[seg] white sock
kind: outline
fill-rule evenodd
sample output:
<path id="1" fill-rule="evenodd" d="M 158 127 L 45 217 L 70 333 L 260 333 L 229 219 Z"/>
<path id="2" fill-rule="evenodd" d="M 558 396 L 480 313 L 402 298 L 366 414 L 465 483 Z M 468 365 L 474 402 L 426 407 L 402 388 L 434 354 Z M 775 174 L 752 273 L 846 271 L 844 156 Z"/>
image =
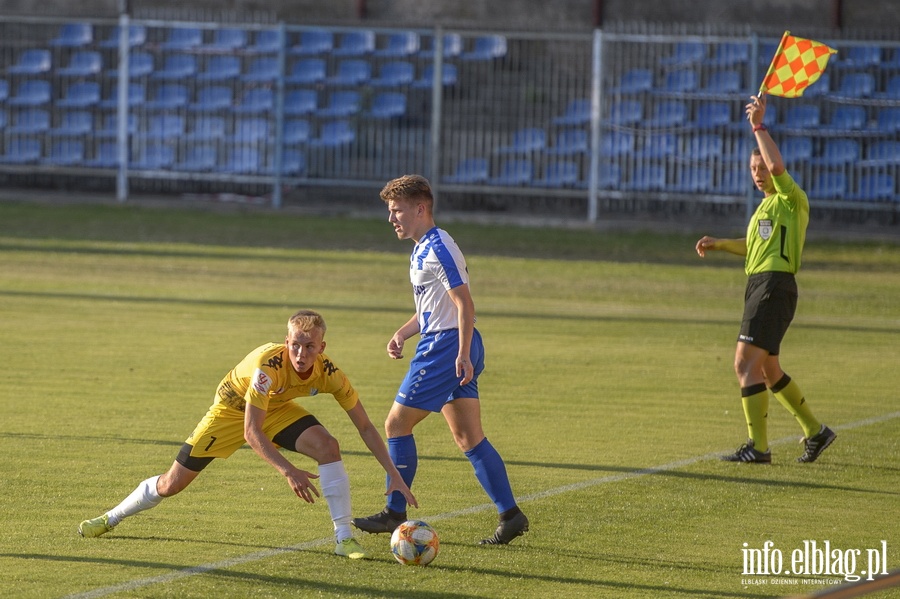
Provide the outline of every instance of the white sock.
<path id="1" fill-rule="evenodd" d="M 323 495 L 327 502 L 334 525 L 336 542 L 341 543 L 344 539 L 352 537 L 351 522 L 351 503 L 349 478 L 341 461 L 319 465 L 318 471 L 320 476 L 319 480 Z"/>
<path id="2" fill-rule="evenodd" d="M 121 502 L 118 506 L 107 512 L 108 522 L 110 526 L 115 526 L 123 519 L 145 510 L 153 508 L 161 502 L 163 497 L 158 494 L 157 489 L 157 482 L 160 476 L 155 476 L 140 483 L 134 491 Z"/>

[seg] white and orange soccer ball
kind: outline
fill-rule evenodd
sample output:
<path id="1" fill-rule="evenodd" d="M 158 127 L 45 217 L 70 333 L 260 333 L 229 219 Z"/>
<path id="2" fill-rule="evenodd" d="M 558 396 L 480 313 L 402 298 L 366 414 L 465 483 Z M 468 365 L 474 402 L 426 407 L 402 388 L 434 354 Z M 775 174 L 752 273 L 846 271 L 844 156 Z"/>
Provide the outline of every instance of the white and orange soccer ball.
<path id="1" fill-rule="evenodd" d="M 424 566 L 432 562 L 439 552 L 439 539 L 435 530 L 427 522 L 416 520 L 407 520 L 398 526 L 391 535 L 391 551 L 396 560 L 402 564 Z"/>

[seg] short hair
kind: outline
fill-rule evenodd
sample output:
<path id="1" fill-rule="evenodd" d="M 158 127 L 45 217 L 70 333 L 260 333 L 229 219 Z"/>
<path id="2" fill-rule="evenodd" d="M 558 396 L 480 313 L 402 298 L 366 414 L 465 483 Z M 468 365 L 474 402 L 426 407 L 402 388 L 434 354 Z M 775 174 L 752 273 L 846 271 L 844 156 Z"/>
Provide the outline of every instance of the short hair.
<path id="1" fill-rule="evenodd" d="M 386 203 L 393 201 L 421 201 L 427 206 L 429 210 L 433 207 L 434 199 L 429 181 L 424 177 L 420 175 L 406 175 L 389 181 L 384 187 L 380 193 L 381 199 Z"/>
<path id="2" fill-rule="evenodd" d="M 761 156 L 761 151 L 758 147 L 754 147 L 751 151 L 751 157 L 754 156 Z"/>
<path id="3" fill-rule="evenodd" d="M 288 321 L 287 326 L 289 335 L 297 331 L 309 333 L 316 329 L 320 329 L 324 337 L 327 328 L 324 318 L 318 313 L 312 310 L 302 309 L 295 313 Z"/>

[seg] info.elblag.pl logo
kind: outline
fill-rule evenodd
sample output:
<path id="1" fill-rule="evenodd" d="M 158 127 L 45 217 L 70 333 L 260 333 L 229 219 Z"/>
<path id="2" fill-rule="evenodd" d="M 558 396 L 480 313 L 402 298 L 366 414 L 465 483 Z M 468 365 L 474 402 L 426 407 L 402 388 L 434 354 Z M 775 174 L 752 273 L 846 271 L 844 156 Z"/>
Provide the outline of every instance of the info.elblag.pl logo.
<path id="1" fill-rule="evenodd" d="M 801 545 L 795 548 L 787 555 L 771 541 L 766 541 L 761 548 L 751 548 L 747 542 L 743 543 L 743 576 L 790 576 L 841 577 L 847 582 L 857 581 L 864 577 L 868 580 L 873 580 L 876 576 L 887 575 L 887 541 L 881 540 L 880 547 L 843 549 L 833 546 L 829 541 L 803 540 Z"/>

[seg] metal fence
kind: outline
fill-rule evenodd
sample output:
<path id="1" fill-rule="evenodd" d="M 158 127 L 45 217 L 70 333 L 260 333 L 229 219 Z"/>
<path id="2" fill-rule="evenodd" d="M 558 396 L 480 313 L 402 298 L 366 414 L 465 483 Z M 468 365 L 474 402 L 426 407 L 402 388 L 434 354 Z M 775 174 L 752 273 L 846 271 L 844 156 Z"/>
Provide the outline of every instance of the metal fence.
<path id="1" fill-rule="evenodd" d="M 467 197 L 480 208 L 491 203 L 568 202 L 589 221 L 625 202 L 751 205 L 754 196 L 746 162 L 753 143 L 741 109 L 760 82 L 779 39 L 752 35 L 698 35 L 596 31 L 592 34 L 554 35 L 296 26 L 286 24 L 128 19 L 70 22 L 40 19 L 0 19 L 0 133 L 0 175 L 35 183 L 64 176 L 74 186 L 113 182 L 122 201 L 133 187 L 178 192 L 252 190 L 270 192 L 274 206 L 282 205 L 284 189 L 295 187 L 378 187 L 388 178 L 411 171 L 426 174 L 441 195 Z M 771 99 L 767 119 L 793 174 L 820 203 L 895 214 L 900 208 L 900 41 L 825 40 L 839 49 L 822 80 L 798 100 Z"/>

